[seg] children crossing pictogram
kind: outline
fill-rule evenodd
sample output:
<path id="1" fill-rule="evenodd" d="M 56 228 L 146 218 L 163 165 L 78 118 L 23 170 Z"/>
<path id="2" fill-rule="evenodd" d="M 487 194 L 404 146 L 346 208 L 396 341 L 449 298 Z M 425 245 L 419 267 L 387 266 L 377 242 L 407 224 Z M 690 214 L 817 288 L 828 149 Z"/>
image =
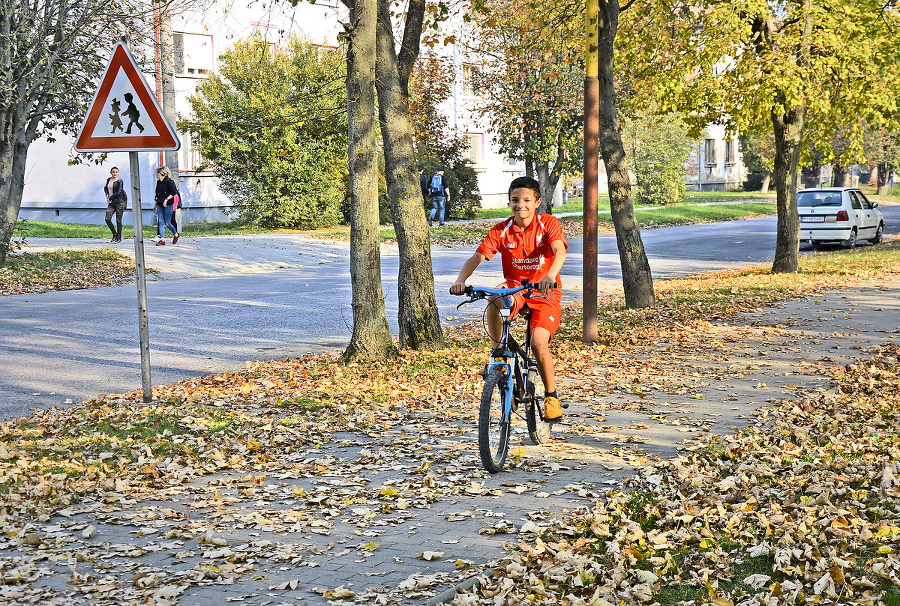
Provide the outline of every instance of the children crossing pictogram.
<path id="1" fill-rule="evenodd" d="M 176 150 L 180 148 L 180 142 L 173 128 L 165 119 L 156 97 L 150 89 L 126 46 L 120 42 L 115 48 L 75 143 L 75 149 L 80 152 Z"/>

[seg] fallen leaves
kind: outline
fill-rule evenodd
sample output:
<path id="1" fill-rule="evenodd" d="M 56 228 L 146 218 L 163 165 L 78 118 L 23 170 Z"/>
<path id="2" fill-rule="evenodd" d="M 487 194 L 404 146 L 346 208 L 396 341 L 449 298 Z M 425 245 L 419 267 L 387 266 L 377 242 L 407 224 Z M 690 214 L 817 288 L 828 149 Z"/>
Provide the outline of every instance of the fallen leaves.
<path id="1" fill-rule="evenodd" d="M 56 252 L 26 253 L 8 256 L 6 266 L 0 267 L 0 296 L 63 290 L 80 289 L 121 284 L 133 280 L 135 269 L 133 260 L 110 249 L 97 250 L 65 250 Z"/>
<path id="2" fill-rule="evenodd" d="M 619 486 L 618 475 L 582 485 L 577 477 L 549 489 L 543 480 L 571 469 L 559 456 L 575 457 L 588 450 L 576 440 L 551 442 L 535 457 L 516 433 L 507 464 L 522 477 L 499 484 L 481 472 L 471 428 L 481 384 L 472 374 L 482 364 L 486 348 L 480 323 L 448 329 L 451 346 L 438 352 L 406 352 L 397 362 L 344 365 L 335 354 L 247 365 L 245 369 L 155 388 L 156 402 L 144 405 L 138 393 L 110 396 L 0 424 L 0 547 L 29 554 L 20 560 L 0 558 L 0 601 L 41 601 L 27 586 L 49 572 L 41 560 L 77 551 L 86 562 L 115 558 L 124 583 L 73 560 L 71 586 L 83 596 L 113 599 L 126 589 L 161 604 L 179 599 L 178 587 L 231 584 L 242 578 L 289 590 L 296 577 L 284 575 L 270 580 L 256 568 L 263 561 L 300 569 L 319 566 L 316 558 L 344 556 L 362 563 L 390 552 L 385 529 L 401 527 L 410 535 L 421 532 L 422 546 L 393 558 L 443 570 L 412 575 L 395 589 L 409 599 L 433 595 L 439 585 L 484 572 L 484 564 L 461 558 L 450 542 L 431 539 L 415 520 L 438 502 L 459 501 L 436 515 L 469 533 L 517 543 L 518 557 L 487 572 L 498 586 L 483 585 L 494 599 L 603 604 L 654 600 L 669 583 L 689 587 L 698 600 L 740 604 L 761 591 L 771 599 L 836 593 L 864 601 L 897 579 L 898 518 L 891 507 L 898 497 L 896 431 L 884 412 L 867 411 L 861 440 L 843 441 L 859 422 L 847 411 L 881 402 L 898 380 L 895 362 L 842 368 L 826 357 L 806 366 L 806 373 L 831 369 L 838 386 L 825 394 L 805 395 L 792 383 L 790 405 L 773 404 L 750 433 L 720 439 L 707 435 L 716 417 L 696 418 L 695 408 L 714 398 L 731 401 L 730 381 L 770 368 L 757 351 L 774 352 L 787 330 L 760 322 L 738 327 L 728 324 L 732 315 L 813 287 L 760 290 L 761 274 L 735 272 L 709 278 L 713 292 L 729 285 L 724 304 L 690 279 L 686 292 L 664 282 L 660 304 L 651 310 L 626 310 L 610 299 L 603 307 L 602 347 L 581 346 L 580 306 L 566 307 L 555 351 L 566 395 L 583 400 L 589 414 L 571 420 L 569 436 L 591 436 L 610 450 L 605 466 L 611 473 L 629 465 L 645 470 L 638 483 L 604 497 L 602 508 L 564 524 L 544 510 L 519 521 L 484 504 L 524 497 L 552 506 L 560 494 L 591 501 L 602 496 L 598 485 Z M 640 449 L 658 427 L 695 436 L 691 448 L 666 465 Z M 123 526 L 125 538 L 141 539 L 141 544 L 107 543 L 103 523 Z M 608 418 L 617 410 L 645 413 L 644 422 L 617 423 Z M 365 592 L 340 597 L 347 588 L 320 590 L 331 599 L 367 600 Z M 160 552 L 171 556 L 167 570 L 142 565 Z M 774 375 L 756 397 L 776 396 L 782 383 Z M 182 504 L 181 510 L 142 502 L 162 496 Z M 289 532 L 314 538 L 303 544 L 276 540 Z M 234 529 L 257 536 L 233 540 Z M 741 398 L 740 406 L 753 409 L 758 402 Z M 516 595 L 519 584 L 533 593 Z"/>
<path id="3" fill-rule="evenodd" d="M 708 588 L 708 597 L 679 601 L 683 604 L 740 604 L 793 603 L 806 597 L 874 605 L 882 594 L 900 587 L 900 559 L 896 554 L 898 538 L 896 520 L 900 519 L 899 480 L 900 440 L 896 432 L 896 416 L 900 407 L 900 386 L 896 370 L 900 364 L 900 345 L 889 345 L 868 360 L 845 367 L 835 374 L 835 391 L 823 393 L 802 409 L 788 399 L 777 404 L 752 427 L 730 436 L 701 436 L 683 455 L 671 461 L 661 461 L 630 482 L 628 491 L 613 491 L 589 513 L 555 524 L 530 541 L 520 537 L 518 548 L 471 592 L 457 597 L 454 604 L 495 603 L 500 595 L 503 603 L 554 601 L 563 596 L 571 603 L 647 604 L 671 587 Z M 591 571 L 596 583 L 584 583 L 585 571 Z"/>

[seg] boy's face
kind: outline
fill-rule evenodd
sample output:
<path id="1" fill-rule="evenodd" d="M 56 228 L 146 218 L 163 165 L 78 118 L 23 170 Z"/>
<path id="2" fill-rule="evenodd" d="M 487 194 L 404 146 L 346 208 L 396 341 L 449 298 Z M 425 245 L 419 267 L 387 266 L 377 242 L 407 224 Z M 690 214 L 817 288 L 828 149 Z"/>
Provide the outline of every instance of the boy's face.
<path id="1" fill-rule="evenodd" d="M 517 222 L 523 220 L 529 223 L 540 203 L 540 200 L 532 189 L 523 187 L 512 190 L 509 196 L 510 200 L 509 205 Z"/>

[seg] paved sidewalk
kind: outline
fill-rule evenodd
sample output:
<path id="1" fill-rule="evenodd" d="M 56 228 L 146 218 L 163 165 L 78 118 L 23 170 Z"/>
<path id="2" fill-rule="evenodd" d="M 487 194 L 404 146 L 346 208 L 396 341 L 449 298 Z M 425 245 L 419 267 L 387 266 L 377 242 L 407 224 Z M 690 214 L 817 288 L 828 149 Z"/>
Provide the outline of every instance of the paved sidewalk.
<path id="1" fill-rule="evenodd" d="M 230 602 L 258 605 L 352 603 L 389 603 L 420 604 L 464 579 L 467 568 L 497 559 L 518 534 L 592 504 L 649 458 L 674 456 L 680 443 L 704 431 L 723 433 L 752 420 L 755 410 L 771 401 L 829 387 L 823 371 L 864 356 L 871 347 L 900 337 L 900 285 L 900 281 L 823 294 L 745 316 L 735 324 L 717 324 L 693 343 L 654 343 L 620 356 L 619 366 L 596 369 L 604 388 L 571 405 L 565 423 L 554 428 L 555 441 L 540 448 L 530 445 L 524 426 L 514 428 L 512 468 L 492 477 L 480 471 L 473 423 L 462 423 L 424 415 L 386 434 L 343 434 L 305 452 L 283 453 L 278 473 L 216 474 L 135 500 L 88 501 L 68 508 L 55 518 L 34 525 L 26 546 L 0 537 L 0 574 L 31 570 L 36 580 L 18 585 L 0 585 L 0 604 L 123 604 L 122 594 L 157 587 L 157 602 L 197 606 Z M 371 495 L 420 486 L 419 496 L 385 513 L 374 507 Z"/>

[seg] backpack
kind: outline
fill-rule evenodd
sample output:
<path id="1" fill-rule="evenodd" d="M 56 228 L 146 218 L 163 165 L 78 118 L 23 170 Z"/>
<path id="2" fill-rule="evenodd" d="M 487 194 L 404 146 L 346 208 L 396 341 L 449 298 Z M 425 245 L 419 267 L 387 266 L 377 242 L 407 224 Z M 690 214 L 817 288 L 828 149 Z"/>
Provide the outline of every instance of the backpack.
<path id="1" fill-rule="evenodd" d="M 439 174 L 436 174 L 432 176 L 430 183 L 429 192 L 430 196 L 435 197 L 444 197 L 444 189 L 442 186 L 443 176 Z"/>

